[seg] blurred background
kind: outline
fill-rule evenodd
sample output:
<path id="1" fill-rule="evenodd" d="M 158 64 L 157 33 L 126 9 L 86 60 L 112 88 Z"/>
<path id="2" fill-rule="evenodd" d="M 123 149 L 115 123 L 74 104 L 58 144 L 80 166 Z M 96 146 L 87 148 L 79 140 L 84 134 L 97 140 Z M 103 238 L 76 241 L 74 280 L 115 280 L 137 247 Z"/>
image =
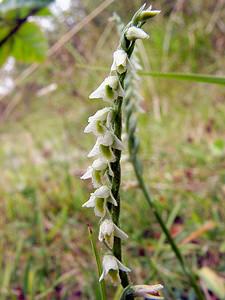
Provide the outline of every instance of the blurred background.
<path id="1" fill-rule="evenodd" d="M 92 188 L 89 182 L 81 182 L 80 177 L 91 162 L 86 157 L 94 142 L 94 137 L 83 133 L 88 117 L 105 104 L 100 101 L 89 101 L 88 96 L 102 81 L 107 74 L 112 60 L 112 51 L 116 49 L 119 37 L 112 15 L 115 11 L 126 24 L 137 9 L 146 1 L 134 0 L 113 1 L 83 0 L 58 0 L 50 6 L 49 11 L 41 16 L 31 17 L 45 34 L 48 46 L 44 42 L 40 45 L 29 37 L 26 42 L 43 51 L 48 51 L 46 55 L 41 52 L 34 54 L 38 64 L 28 55 L 24 62 L 19 51 L 2 62 L 0 73 L 0 165 L 1 169 L 0 184 L 0 299 L 70 299 L 99 299 L 98 277 L 95 261 L 88 237 L 87 224 L 91 224 L 96 238 L 98 222 L 92 211 L 81 207 L 88 198 Z M 144 113 L 139 115 L 139 133 L 141 141 L 141 153 L 145 168 L 145 176 L 164 219 L 189 264 L 199 276 L 199 283 L 204 291 L 207 300 L 224 299 L 225 257 L 224 227 L 225 211 L 224 207 L 225 185 L 225 90 L 223 86 L 143 76 L 140 81 Z M 223 75 L 225 64 L 225 0 L 152 0 L 153 9 L 162 9 L 161 14 L 144 27 L 151 38 L 139 45 L 139 57 L 145 71 L 197 73 Z M 131 279 L 136 284 L 147 284 L 162 283 L 165 287 L 166 299 L 195 299 L 176 259 L 137 186 L 131 165 L 124 158 L 123 165 L 121 226 L 131 237 L 123 246 L 125 264 L 132 268 Z M 108 293 L 109 299 L 118 299 L 114 289 L 109 286 Z M 102 247 L 96 243 L 100 253 Z"/>

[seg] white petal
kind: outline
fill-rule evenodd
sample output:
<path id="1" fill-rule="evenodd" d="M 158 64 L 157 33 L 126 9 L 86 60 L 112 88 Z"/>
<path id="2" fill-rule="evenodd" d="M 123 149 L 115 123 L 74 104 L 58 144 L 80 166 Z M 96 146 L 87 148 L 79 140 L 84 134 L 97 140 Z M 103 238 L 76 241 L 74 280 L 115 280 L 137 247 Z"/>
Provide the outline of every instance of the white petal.
<path id="1" fill-rule="evenodd" d="M 96 121 L 98 120 L 102 120 L 100 121 L 106 120 L 107 116 L 107 114 L 113 109 L 110 107 L 106 107 L 102 109 L 97 111 L 96 113 L 88 118 L 88 122 Z"/>
<path id="2" fill-rule="evenodd" d="M 88 157 L 93 157 L 99 154 L 99 145 L 97 141 L 96 143 L 90 152 L 89 151 Z"/>
<path id="3" fill-rule="evenodd" d="M 124 148 L 122 143 L 117 136 L 114 136 L 114 140 L 112 148 L 117 149 L 122 151 Z"/>
<path id="4" fill-rule="evenodd" d="M 114 230 L 114 225 L 112 221 L 113 220 L 107 219 L 106 219 L 101 223 L 99 233 L 99 240 L 102 241 L 103 241 L 103 240 L 107 234 L 108 237 L 109 236 L 113 234 Z"/>
<path id="5" fill-rule="evenodd" d="M 148 19 L 153 17 L 157 15 L 162 11 L 158 10 L 154 10 L 150 9 L 153 7 L 150 6 L 147 10 L 143 10 L 140 14 L 140 20 L 144 21 L 148 20 Z"/>
<path id="6" fill-rule="evenodd" d="M 131 272 L 131 270 L 120 262 L 118 259 L 116 259 L 118 264 L 119 269 L 125 272 Z"/>
<path id="7" fill-rule="evenodd" d="M 109 175 L 113 177 L 114 175 L 113 171 L 112 171 L 110 163 L 108 163 Z"/>
<path id="8" fill-rule="evenodd" d="M 111 128 L 112 120 L 112 115 L 113 117 L 112 111 L 110 111 L 107 116 L 106 124 L 107 128 Z"/>
<path id="9" fill-rule="evenodd" d="M 103 270 L 103 271 L 99 279 L 99 282 L 103 280 L 107 274 L 106 273 L 104 269 Z"/>
<path id="10" fill-rule="evenodd" d="M 92 176 L 92 167 L 88 167 L 87 172 L 86 170 L 85 174 L 82 174 L 84 175 L 80 178 L 84 180 L 86 179 L 90 179 Z"/>
<path id="11" fill-rule="evenodd" d="M 91 122 L 85 127 L 84 132 L 85 133 L 90 133 L 94 131 L 95 129 L 95 123 Z"/>
<path id="12" fill-rule="evenodd" d="M 102 186 L 95 191 L 94 193 L 95 197 L 102 198 L 108 198 L 110 195 L 110 190 L 107 186 L 103 185 L 105 186 Z"/>
<path id="13" fill-rule="evenodd" d="M 95 198 L 94 194 L 91 194 L 91 195 L 88 201 L 83 204 L 82 207 L 88 207 L 86 208 L 95 207 Z"/>
<path id="14" fill-rule="evenodd" d="M 117 76 L 108 76 L 105 80 L 105 85 L 106 85 L 110 86 L 113 90 L 117 90 L 119 82 L 119 80 Z"/>
<path id="15" fill-rule="evenodd" d="M 160 291 L 162 288 L 163 290 L 163 285 L 159 284 L 155 284 L 157 285 L 139 285 L 135 287 L 135 291 L 137 289 L 139 291 L 146 293 L 150 293 Z"/>
<path id="16" fill-rule="evenodd" d="M 107 162 L 104 160 L 100 158 L 99 158 L 95 160 L 92 165 L 92 168 L 99 171 L 105 170 L 107 167 Z"/>
<path id="17" fill-rule="evenodd" d="M 126 70 L 127 58 L 127 54 L 124 50 L 120 49 L 119 49 L 115 51 L 113 55 L 114 58 L 113 63 L 111 69 L 111 71 L 116 71 L 120 74 L 124 73 Z"/>
<path id="18" fill-rule="evenodd" d="M 101 98 L 106 101 L 110 101 L 115 99 L 117 98 L 116 93 L 115 93 L 118 88 L 119 81 L 117 77 L 118 76 L 109 76 L 105 78 L 105 79 L 101 84 L 89 97 L 90 99 L 94 99 Z M 110 91 L 110 95 L 109 93 L 109 89 L 111 89 Z"/>
<path id="19" fill-rule="evenodd" d="M 141 39 L 145 39 L 149 38 L 149 36 L 146 32 L 139 28 L 134 26 L 130 27 L 129 27 L 125 34 L 127 39 L 131 41 L 132 40 Z"/>
<path id="20" fill-rule="evenodd" d="M 99 137 L 98 140 L 98 144 L 100 144 L 106 146 L 111 146 L 113 144 L 114 140 L 114 136 L 112 132 L 108 131 L 104 134 L 105 135 Z"/>
<path id="21" fill-rule="evenodd" d="M 110 192 L 110 199 L 109 197 L 108 202 L 112 203 L 115 207 L 116 206 L 118 205 L 116 200 L 113 195 L 111 191 Z"/>
<path id="22" fill-rule="evenodd" d="M 90 94 L 89 98 L 91 99 L 95 99 L 104 98 L 105 82 L 103 81 L 100 85 L 95 91 Z"/>
<path id="23" fill-rule="evenodd" d="M 105 255 L 103 258 L 103 268 L 105 271 L 107 275 L 110 270 L 118 270 L 118 265 L 117 260 L 114 256 L 110 255 Z"/>
<path id="24" fill-rule="evenodd" d="M 118 237 L 123 240 L 126 240 L 128 237 L 128 235 L 117 226 L 114 224 L 114 235 Z"/>

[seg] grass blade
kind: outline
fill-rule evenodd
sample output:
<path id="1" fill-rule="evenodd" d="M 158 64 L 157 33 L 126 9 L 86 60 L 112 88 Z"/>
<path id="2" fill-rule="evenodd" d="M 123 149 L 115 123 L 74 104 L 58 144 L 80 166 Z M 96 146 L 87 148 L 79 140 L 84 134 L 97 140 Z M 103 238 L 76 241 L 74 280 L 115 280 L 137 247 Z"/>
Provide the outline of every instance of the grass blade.
<path id="1" fill-rule="evenodd" d="M 205 83 L 223 85 L 225 85 L 225 78 L 224 76 L 208 75 L 201 74 L 185 73 L 171 73 L 151 72 L 145 72 L 141 71 L 138 73 L 142 76 L 148 76 L 160 78 L 170 79 L 181 80 L 198 82 Z"/>
<path id="2" fill-rule="evenodd" d="M 95 240 L 94 241 L 92 230 L 90 226 L 88 226 L 89 237 L 91 244 L 92 248 L 95 258 L 98 270 L 99 277 L 101 276 L 102 270 L 101 264 L 96 245 Z M 99 283 L 100 287 L 101 295 L 101 300 L 106 300 L 106 290 L 105 283 L 104 279 Z"/>

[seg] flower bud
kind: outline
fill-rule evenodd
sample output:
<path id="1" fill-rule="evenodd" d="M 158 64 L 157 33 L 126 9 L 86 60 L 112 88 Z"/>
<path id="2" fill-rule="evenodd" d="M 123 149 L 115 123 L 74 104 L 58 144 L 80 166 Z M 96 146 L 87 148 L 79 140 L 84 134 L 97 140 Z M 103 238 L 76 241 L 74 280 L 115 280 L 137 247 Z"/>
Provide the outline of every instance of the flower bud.
<path id="1" fill-rule="evenodd" d="M 108 275 L 113 283 L 113 284 L 118 285 L 116 284 L 120 283 L 119 270 L 121 270 L 125 272 L 130 272 L 131 270 L 122 264 L 117 258 L 112 255 L 105 255 L 103 258 L 103 271 L 101 276 L 100 277 L 99 281 L 103 280 L 107 275 Z"/>
<path id="2" fill-rule="evenodd" d="M 140 13 L 139 18 L 140 21 L 145 21 L 151 18 L 152 18 L 157 15 L 162 11 L 158 10 L 152 10 L 152 6 L 151 6 L 146 10 L 144 10 Z"/>
<path id="3" fill-rule="evenodd" d="M 148 39 L 149 37 L 149 35 L 143 30 L 137 27 L 133 26 L 132 26 L 130 27 L 129 27 L 125 34 L 126 38 L 130 41 L 132 41 L 138 39 Z"/>
<path id="4" fill-rule="evenodd" d="M 113 63 L 111 69 L 111 71 L 116 71 L 120 74 L 124 74 L 122 73 L 126 72 L 127 66 L 127 58 L 128 60 L 127 54 L 124 50 L 120 49 L 119 49 L 114 52 L 113 57 L 114 58 Z"/>

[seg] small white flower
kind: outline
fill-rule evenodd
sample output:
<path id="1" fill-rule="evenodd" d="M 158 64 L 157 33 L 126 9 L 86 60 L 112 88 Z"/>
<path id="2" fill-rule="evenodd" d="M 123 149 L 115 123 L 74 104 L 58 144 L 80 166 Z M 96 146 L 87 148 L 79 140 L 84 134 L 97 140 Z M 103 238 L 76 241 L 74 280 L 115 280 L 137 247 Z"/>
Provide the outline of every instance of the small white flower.
<path id="1" fill-rule="evenodd" d="M 110 102 L 118 98 L 118 97 L 122 97 L 124 96 L 124 92 L 117 76 L 108 76 L 101 84 L 89 97 L 91 99 L 97 99 L 101 98 L 106 101 Z"/>
<path id="2" fill-rule="evenodd" d="M 160 295 L 159 291 L 163 289 L 163 286 L 161 284 L 157 284 L 155 285 L 138 285 L 133 287 L 134 292 L 134 296 L 137 297 L 143 297 L 145 299 L 156 299 L 160 300 L 161 299 L 165 299 Z"/>
<path id="3" fill-rule="evenodd" d="M 91 150 L 88 155 L 88 157 L 93 157 L 99 155 L 101 155 L 102 158 L 109 162 L 114 162 L 115 160 L 115 156 L 112 150 L 112 148 L 114 149 L 123 150 L 123 145 L 121 141 L 110 131 L 108 131 L 103 135 L 98 137 L 96 142 L 92 149 Z"/>
<path id="4" fill-rule="evenodd" d="M 111 147 L 109 146 L 102 145 L 98 143 L 98 140 L 96 143 L 90 152 L 89 151 L 88 157 L 93 157 L 98 155 L 102 157 L 101 158 L 107 161 L 108 163 L 115 162 L 116 159 Z"/>
<path id="5" fill-rule="evenodd" d="M 124 50 L 120 49 L 119 49 L 115 51 L 113 55 L 113 63 L 111 67 L 111 71 L 116 71 L 120 74 L 126 72 L 127 66 L 127 61 L 128 59 L 127 54 Z"/>
<path id="6" fill-rule="evenodd" d="M 104 171 L 100 171 L 96 170 L 91 166 L 90 166 L 85 173 L 85 174 L 80 178 L 84 180 L 87 179 L 92 179 L 92 183 L 94 188 L 96 188 L 100 187 L 103 183 L 104 173 L 105 173 Z"/>
<path id="7" fill-rule="evenodd" d="M 152 10 L 152 6 L 150 4 L 150 7 L 146 10 L 144 10 L 141 12 L 139 17 L 140 21 L 146 21 L 148 19 L 153 17 L 157 15 L 162 11 L 158 10 Z"/>
<path id="8" fill-rule="evenodd" d="M 129 27 L 125 34 L 127 39 L 131 41 L 133 40 L 140 39 L 148 39 L 149 37 L 149 35 L 143 30 L 137 27 L 133 26 L 132 26 L 130 27 Z"/>
<path id="9" fill-rule="evenodd" d="M 113 204 L 115 206 L 117 206 L 117 202 L 113 196 L 111 191 L 110 188 L 104 185 L 99 188 L 93 193 L 91 193 L 91 195 L 88 201 L 81 206 L 89 208 L 92 207 L 94 208 L 95 215 L 99 217 L 104 217 L 106 212 L 107 206 L 107 202 L 109 202 Z"/>
<path id="10" fill-rule="evenodd" d="M 115 134 L 110 131 L 107 131 L 104 135 L 99 137 L 98 139 L 98 143 L 103 145 L 106 146 L 110 146 L 115 149 L 121 150 L 122 152 L 123 148 L 123 144 L 122 143 Z"/>
<path id="11" fill-rule="evenodd" d="M 115 236 L 123 240 L 127 239 L 128 237 L 128 235 L 124 232 L 117 226 L 115 225 L 111 219 L 106 219 L 101 223 L 99 233 L 99 240 L 102 242 L 104 240 L 108 246 L 112 249 L 113 245 L 114 237 Z"/>
<path id="12" fill-rule="evenodd" d="M 112 113 L 111 115 L 112 108 L 111 107 L 107 107 L 98 111 L 92 116 L 90 116 L 88 120 L 88 124 L 84 130 L 85 133 L 93 133 L 97 136 L 104 134 L 107 129 L 107 128 L 111 122 Z"/>
<path id="13" fill-rule="evenodd" d="M 91 167 L 90 165 L 87 170 L 83 175 L 83 176 L 80 178 L 84 180 L 88 179 L 92 179 L 92 183 L 95 189 L 99 187 L 103 184 L 104 177 L 107 170 L 109 171 L 109 175 L 112 176 L 113 176 L 113 174 L 109 164 L 108 165 L 107 161 L 100 159 L 96 159 L 93 163 Z"/>
<path id="14" fill-rule="evenodd" d="M 131 270 L 125 266 L 115 257 L 111 255 L 105 255 L 103 258 L 103 271 L 99 280 L 100 281 L 102 280 L 108 275 L 111 279 L 114 284 L 116 284 L 120 283 L 119 270 L 121 270 L 125 272 L 130 272 Z"/>
<path id="15" fill-rule="evenodd" d="M 107 167 L 107 163 L 103 160 L 99 158 L 95 160 L 94 161 L 92 165 L 92 166 L 95 170 L 102 171 L 106 169 Z"/>

